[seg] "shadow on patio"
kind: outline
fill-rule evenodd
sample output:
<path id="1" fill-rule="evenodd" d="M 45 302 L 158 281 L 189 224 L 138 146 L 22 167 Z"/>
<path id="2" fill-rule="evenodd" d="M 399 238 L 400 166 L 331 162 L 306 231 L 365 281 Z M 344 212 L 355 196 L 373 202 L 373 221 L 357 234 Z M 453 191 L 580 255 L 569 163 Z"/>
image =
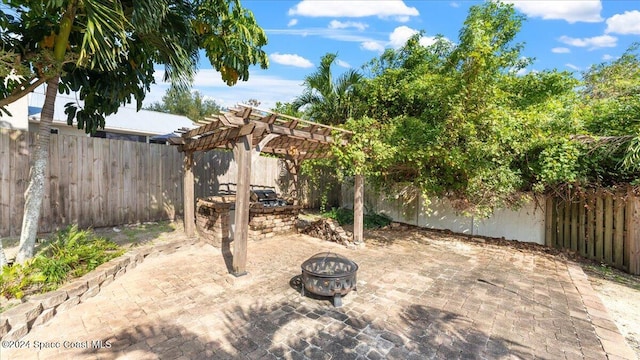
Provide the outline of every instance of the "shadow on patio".
<path id="1" fill-rule="evenodd" d="M 101 340 L 111 342 L 112 349 L 86 350 L 85 355 L 100 353 L 101 357 L 119 354 L 131 358 L 176 358 L 181 357 L 205 359 L 270 358 L 301 359 L 324 359 L 387 358 L 407 359 L 440 358 L 498 358 L 510 356 L 523 357 L 531 356 L 526 347 L 504 339 L 492 338 L 487 334 L 474 328 L 470 320 L 453 313 L 441 311 L 425 306 L 412 305 L 404 308 L 400 315 L 400 320 L 387 324 L 383 322 L 373 322 L 367 314 L 358 315 L 353 311 L 342 312 L 341 309 L 325 308 L 313 310 L 302 303 L 284 301 L 273 304 L 255 304 L 247 308 L 238 306 L 224 312 L 222 318 L 210 325 L 194 319 L 194 326 L 179 325 L 175 319 L 154 322 L 166 323 L 162 326 L 141 324 L 118 333 L 114 337 Z"/>

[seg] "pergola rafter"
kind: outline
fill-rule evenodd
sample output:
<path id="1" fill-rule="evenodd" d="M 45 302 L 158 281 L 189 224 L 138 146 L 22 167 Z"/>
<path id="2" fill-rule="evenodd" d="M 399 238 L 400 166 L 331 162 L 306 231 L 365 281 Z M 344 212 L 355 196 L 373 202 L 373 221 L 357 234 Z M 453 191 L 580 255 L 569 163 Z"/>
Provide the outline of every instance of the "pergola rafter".
<path id="1" fill-rule="evenodd" d="M 195 236 L 194 181 L 192 168 L 194 152 L 212 150 L 218 148 L 233 149 L 238 166 L 235 219 L 236 229 L 233 241 L 233 275 L 240 276 L 246 272 L 246 260 L 249 213 L 251 168 L 252 158 L 262 153 L 269 153 L 287 159 L 289 172 L 294 176 L 295 189 L 298 189 L 297 178 L 300 162 L 309 159 L 327 158 L 331 156 L 331 147 L 336 141 L 333 135 L 339 135 L 341 144 L 346 144 L 352 133 L 346 130 L 260 109 L 242 104 L 224 113 L 213 117 L 204 118 L 208 123 L 197 128 L 183 132 L 181 137 L 169 139 L 170 144 L 179 146 L 179 150 L 185 154 L 184 167 L 184 218 L 185 232 L 190 236 Z M 363 240 L 363 176 L 356 175 L 354 206 L 354 241 L 358 243 Z"/>

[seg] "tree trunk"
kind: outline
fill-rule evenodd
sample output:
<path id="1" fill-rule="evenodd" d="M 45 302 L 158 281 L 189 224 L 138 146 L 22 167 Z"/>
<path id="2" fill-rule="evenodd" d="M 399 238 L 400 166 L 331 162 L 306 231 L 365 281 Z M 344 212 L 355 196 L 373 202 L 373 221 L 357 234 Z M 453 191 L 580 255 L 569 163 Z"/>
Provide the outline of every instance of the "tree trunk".
<path id="1" fill-rule="evenodd" d="M 45 100 L 41 114 L 38 136 L 33 162 L 31 166 L 29 182 L 25 195 L 25 202 L 19 249 L 16 259 L 16 263 L 22 263 L 26 260 L 33 257 L 41 210 L 42 201 L 44 196 L 44 187 L 45 175 L 48 162 L 50 135 L 50 131 L 53 120 L 55 103 L 58 89 L 59 75 L 47 81 L 47 86 Z"/>
<path id="2" fill-rule="evenodd" d="M 8 264 L 8 263 L 3 247 L 2 243 L 2 239 L 0 237 L 0 271 L 2 267 Z"/>

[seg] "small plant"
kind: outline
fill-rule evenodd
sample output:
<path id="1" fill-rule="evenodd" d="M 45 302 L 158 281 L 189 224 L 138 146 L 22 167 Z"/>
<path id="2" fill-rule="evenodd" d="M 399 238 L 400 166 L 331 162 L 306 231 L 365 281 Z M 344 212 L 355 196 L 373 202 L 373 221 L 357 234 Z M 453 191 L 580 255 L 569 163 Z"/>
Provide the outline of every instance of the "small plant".
<path id="1" fill-rule="evenodd" d="M 369 213 L 364 215 L 363 224 L 365 229 L 371 229 L 380 228 L 388 225 L 392 222 L 391 218 L 384 214 L 378 213 Z M 340 208 L 332 208 L 330 211 L 322 213 L 323 216 L 329 218 L 336 220 L 341 226 L 345 225 L 349 225 L 353 224 L 353 211 L 348 209 Z"/>
<path id="2" fill-rule="evenodd" d="M 353 224 L 353 212 L 354 211 L 342 208 L 337 208 L 333 207 L 330 211 L 322 213 L 322 216 L 336 220 L 341 226 L 351 224 Z"/>
<path id="3" fill-rule="evenodd" d="M 46 280 L 44 275 L 37 271 L 33 265 L 33 261 L 28 261 L 23 264 L 6 265 L 2 268 L 2 272 L 0 278 L 0 294 L 8 298 L 15 298 L 20 299 L 24 296 L 26 291 L 35 287 L 40 287 Z"/>
<path id="4" fill-rule="evenodd" d="M 79 277 L 91 271 L 101 264 L 121 255 L 124 251 L 114 243 L 104 238 L 97 237 L 89 230 L 80 230 L 74 225 L 57 233 L 48 241 L 43 249 L 31 260 L 22 264 L 17 264 L 3 267 L 0 279 L 0 294 L 8 298 L 20 298 L 29 293 L 52 291 L 71 277 Z"/>
<path id="5" fill-rule="evenodd" d="M 380 228 L 384 227 L 388 225 L 392 222 L 391 218 L 385 214 L 377 213 L 368 213 L 370 214 L 365 214 L 364 219 L 364 228 L 371 229 Z"/>

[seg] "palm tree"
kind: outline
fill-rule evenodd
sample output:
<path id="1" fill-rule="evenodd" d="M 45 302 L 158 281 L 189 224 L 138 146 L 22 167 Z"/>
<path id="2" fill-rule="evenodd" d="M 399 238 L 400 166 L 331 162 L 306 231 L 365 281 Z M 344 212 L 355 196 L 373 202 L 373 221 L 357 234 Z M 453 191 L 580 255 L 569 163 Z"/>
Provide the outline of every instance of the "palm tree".
<path id="1" fill-rule="evenodd" d="M 353 94 L 356 86 L 362 81 L 362 75 L 355 70 L 351 69 L 339 76 L 334 83 L 331 68 L 337 57 L 336 53 L 328 53 L 323 56 L 320 64 L 316 71 L 306 77 L 304 82 L 305 90 L 303 94 L 295 99 L 292 105 L 295 110 L 299 110 L 304 107 L 309 117 L 314 121 L 329 125 L 335 125 L 344 123 L 347 119 L 353 115 L 354 106 L 353 105 L 354 98 Z"/>
<path id="2" fill-rule="evenodd" d="M 65 106 L 69 124 L 76 120 L 79 127 L 90 133 L 104 127 L 104 116 L 117 112 L 118 107 L 135 100 L 139 110 L 150 84 L 154 83 L 154 65 L 159 64 L 165 66 L 165 78 L 178 88 L 188 88 L 196 70 L 199 49 L 204 49 L 208 59 L 229 85 L 249 78 L 248 67 L 259 63 L 264 68 L 268 66 L 266 54 L 260 48 L 266 44 L 266 35 L 256 22 L 252 13 L 242 8 L 238 0 L 118 0 L 107 2 L 99 0 L 60 0 L 56 1 L 16 0 L 4 5 L 0 17 L 0 79 L 0 108 L 22 97 L 39 85 L 46 84 L 45 101 L 42 110 L 37 143 L 25 198 L 25 206 L 19 250 L 16 261 L 21 262 L 33 256 L 35 242 L 44 190 L 44 176 L 47 165 L 50 130 L 53 119 L 55 99 L 59 89 L 65 92 L 76 91 L 83 102 L 82 109 L 72 103 Z M 23 79 L 21 83 L 5 81 L 10 77 Z M 12 64 L 4 59 L 15 59 Z M 1 253 L 0 262 L 6 261 Z"/>

